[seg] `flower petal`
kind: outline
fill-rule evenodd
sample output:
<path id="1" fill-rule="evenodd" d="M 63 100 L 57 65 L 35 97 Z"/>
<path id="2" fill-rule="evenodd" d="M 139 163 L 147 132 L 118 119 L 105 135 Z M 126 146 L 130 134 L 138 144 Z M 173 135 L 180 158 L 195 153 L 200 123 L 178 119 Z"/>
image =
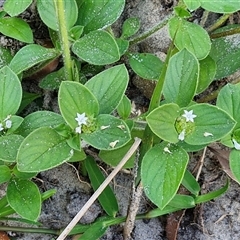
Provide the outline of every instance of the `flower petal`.
<path id="1" fill-rule="evenodd" d="M 187 111 L 188 110 L 184 110 L 184 114 L 182 116 L 186 118 L 186 122 L 190 122 L 188 121 L 193 122 L 194 122 L 194 118 L 198 116 L 194 114 L 193 115 L 193 110 Z"/>
<path id="2" fill-rule="evenodd" d="M 234 139 L 232 139 L 235 149 L 240 150 L 240 144 Z"/>

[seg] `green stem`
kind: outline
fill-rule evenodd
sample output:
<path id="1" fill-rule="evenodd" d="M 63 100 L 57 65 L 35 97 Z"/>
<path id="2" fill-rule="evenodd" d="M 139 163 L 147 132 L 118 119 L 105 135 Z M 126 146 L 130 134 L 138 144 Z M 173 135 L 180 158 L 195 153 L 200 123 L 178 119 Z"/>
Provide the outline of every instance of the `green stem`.
<path id="1" fill-rule="evenodd" d="M 169 60 L 172 55 L 174 48 L 173 42 L 169 48 L 165 62 L 162 69 L 161 74 L 158 81 L 153 93 L 150 103 L 148 111 L 149 113 L 159 106 L 161 98 L 163 86 L 165 78 Z M 142 142 L 140 149 L 140 154 L 138 166 L 138 173 L 135 181 L 137 186 L 138 183 L 139 184 L 141 177 L 141 168 L 142 160 L 147 151 L 152 147 L 154 135 L 149 126 L 147 125 L 144 132 Z"/>
<path id="2" fill-rule="evenodd" d="M 205 103 L 216 99 L 219 93 L 224 86 L 220 86 L 219 88 L 208 95 L 201 98 L 196 101 L 196 102 L 201 103 Z M 234 79 L 233 81 L 229 81 L 231 82 L 229 83 L 236 84 L 240 82 L 240 78 L 236 78 L 238 79 Z"/>
<path id="3" fill-rule="evenodd" d="M 137 36 L 137 37 L 130 39 L 129 43 L 131 44 L 129 45 L 133 45 L 138 43 L 144 40 L 162 28 L 167 24 L 169 20 L 173 15 L 174 14 L 170 14 L 170 15 L 165 18 L 165 19 L 149 30 L 140 35 Z"/>
<path id="4" fill-rule="evenodd" d="M 212 25 L 206 30 L 209 32 L 211 32 L 215 30 L 224 24 L 228 19 L 231 14 L 226 14 L 221 17 Z"/>
<path id="5" fill-rule="evenodd" d="M 226 36 L 233 35 L 239 33 L 240 33 L 240 27 L 235 28 L 230 30 L 227 30 L 223 32 L 215 33 L 210 34 L 210 36 L 212 39 L 217 38 L 223 37 Z"/>
<path id="6" fill-rule="evenodd" d="M 55 230 L 42 228 L 32 228 L 22 227 L 6 226 L 0 226 L 0 231 L 12 231 L 17 232 L 34 233 L 41 233 L 48 234 L 59 235 L 59 230 Z"/>
<path id="7" fill-rule="evenodd" d="M 65 73 L 66 80 L 73 81 L 72 67 L 72 63 L 70 51 L 70 46 L 68 38 L 68 32 L 66 27 L 67 25 L 64 12 L 65 12 L 64 5 L 64 0 L 54 0 L 56 12 L 57 14 L 59 30 L 59 37 L 60 37 L 63 54 L 63 59 L 64 63 Z"/>
<path id="8" fill-rule="evenodd" d="M 149 107 L 148 112 L 150 112 L 159 106 L 162 94 L 162 91 L 165 78 L 168 65 L 170 58 L 174 49 L 174 47 L 173 42 L 169 47 L 166 59 L 164 64 L 158 81 L 157 80 L 157 84 L 153 92 L 152 98 L 151 99 Z"/>
<path id="9" fill-rule="evenodd" d="M 62 231 L 64 229 L 57 230 L 42 228 L 32 228 L 22 227 L 8 226 L 4 226 L 0 225 L 0 231 L 12 231 L 16 232 L 35 233 L 41 233 L 46 234 L 59 235 Z M 136 216 L 136 220 L 147 219 L 153 218 L 167 214 L 179 210 L 178 208 L 168 206 L 162 210 L 157 208 L 150 211 Z M 74 235 L 79 234 L 84 232 L 91 227 L 91 224 L 87 225 L 76 225 L 73 229 L 69 235 Z M 126 221 L 126 217 L 116 217 L 118 218 L 114 218 L 107 220 L 104 221 L 105 226 L 111 227 L 110 226 L 122 223 Z"/>

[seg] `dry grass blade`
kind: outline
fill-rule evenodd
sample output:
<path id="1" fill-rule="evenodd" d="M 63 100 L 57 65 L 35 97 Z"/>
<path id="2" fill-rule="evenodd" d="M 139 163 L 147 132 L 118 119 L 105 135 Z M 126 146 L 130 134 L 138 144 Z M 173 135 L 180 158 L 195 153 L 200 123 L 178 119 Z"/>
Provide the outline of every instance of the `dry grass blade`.
<path id="1" fill-rule="evenodd" d="M 128 160 L 136 150 L 141 142 L 141 139 L 137 138 L 135 138 L 135 140 L 132 146 L 123 158 L 112 172 L 99 187 L 92 196 L 86 203 L 83 207 L 72 220 L 64 230 L 59 236 L 57 239 L 58 240 L 64 240 L 70 232 L 90 207 L 102 192 L 105 189 L 115 176 L 121 169 Z"/>

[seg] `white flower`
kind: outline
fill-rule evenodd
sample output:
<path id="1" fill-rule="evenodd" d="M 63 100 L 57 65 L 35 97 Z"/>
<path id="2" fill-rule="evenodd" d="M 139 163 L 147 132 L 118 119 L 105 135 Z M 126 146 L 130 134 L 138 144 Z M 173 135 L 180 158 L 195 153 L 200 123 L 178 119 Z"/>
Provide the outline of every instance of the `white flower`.
<path id="1" fill-rule="evenodd" d="M 85 115 L 85 113 L 81 114 L 77 113 L 77 117 L 75 119 L 78 123 L 79 126 L 84 125 L 82 124 L 87 125 L 87 121 L 88 119 Z"/>
<path id="2" fill-rule="evenodd" d="M 234 139 L 232 139 L 235 149 L 240 150 L 240 144 Z"/>
<path id="3" fill-rule="evenodd" d="M 193 122 L 194 122 L 194 118 L 198 116 L 194 114 L 193 115 L 193 110 L 187 111 L 188 110 L 184 110 L 184 114 L 182 116 L 186 118 L 186 122 L 190 122 L 188 121 Z"/>
<path id="4" fill-rule="evenodd" d="M 203 136 L 204 134 L 204 137 L 213 136 L 213 134 L 208 132 L 204 132 Z"/>
<path id="5" fill-rule="evenodd" d="M 12 124 L 12 121 L 10 120 L 6 120 L 5 124 L 6 128 L 9 128 L 7 129 L 11 128 Z"/>
<path id="6" fill-rule="evenodd" d="M 0 131 L 4 130 L 3 126 L 0 122 Z"/>
<path id="7" fill-rule="evenodd" d="M 178 138 L 179 140 L 183 141 L 185 137 L 185 129 L 179 134 Z"/>
<path id="8" fill-rule="evenodd" d="M 81 132 L 81 126 L 79 126 L 75 128 L 75 132 L 80 134 Z"/>

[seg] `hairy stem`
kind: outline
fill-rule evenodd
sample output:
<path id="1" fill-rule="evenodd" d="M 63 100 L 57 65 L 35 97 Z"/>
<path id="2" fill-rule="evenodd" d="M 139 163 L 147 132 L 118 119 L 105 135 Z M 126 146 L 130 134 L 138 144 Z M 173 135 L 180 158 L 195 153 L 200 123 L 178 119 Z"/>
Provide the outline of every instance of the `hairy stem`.
<path id="1" fill-rule="evenodd" d="M 210 36 L 212 39 L 217 38 L 218 38 L 222 37 L 236 34 L 240 33 L 240 27 L 235 28 L 230 30 L 227 30 L 223 32 L 215 33 L 210 34 Z"/>
<path id="2" fill-rule="evenodd" d="M 64 1 L 62 0 L 54 0 L 56 12 L 57 14 L 59 30 L 59 35 L 61 43 L 63 55 L 64 66 L 65 70 L 65 74 L 66 80 L 73 81 L 72 67 L 72 63 L 70 51 L 70 46 L 68 38 L 68 34 L 66 20 L 64 12 L 65 12 L 64 7 Z"/>
<path id="3" fill-rule="evenodd" d="M 207 29 L 208 32 L 212 32 L 221 26 L 227 21 L 231 14 L 226 14 L 221 17 L 212 25 Z"/>
<path id="4" fill-rule="evenodd" d="M 167 24 L 169 20 L 173 15 L 174 14 L 170 14 L 170 15 L 165 18 L 165 19 L 149 30 L 145 32 L 142 34 L 141 34 L 134 38 L 130 39 L 130 45 L 133 45 L 138 43 L 144 40 L 162 28 Z"/>

